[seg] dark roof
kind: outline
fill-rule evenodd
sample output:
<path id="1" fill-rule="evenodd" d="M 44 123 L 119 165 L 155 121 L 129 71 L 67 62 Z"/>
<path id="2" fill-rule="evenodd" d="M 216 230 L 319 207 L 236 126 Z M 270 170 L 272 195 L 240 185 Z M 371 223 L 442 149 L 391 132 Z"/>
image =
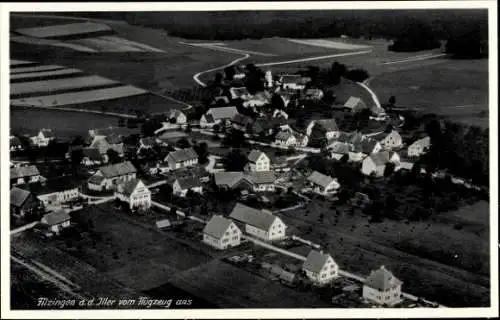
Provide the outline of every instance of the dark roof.
<path id="1" fill-rule="evenodd" d="M 250 124 L 253 123 L 253 119 L 250 117 L 245 115 L 239 114 L 235 114 L 231 121 L 234 123 L 239 124 L 245 126 Z"/>
<path id="2" fill-rule="evenodd" d="M 368 138 L 364 139 L 355 145 L 355 150 L 358 151 L 359 151 L 365 154 L 371 154 L 373 151 L 375 146 L 379 143 L 377 140 L 370 138 Z"/>
<path id="3" fill-rule="evenodd" d="M 329 176 L 316 171 L 315 171 L 306 179 L 309 181 L 315 184 L 323 187 L 327 187 L 329 185 L 333 182 L 335 182 L 335 179 Z"/>
<path id="4" fill-rule="evenodd" d="M 384 165 L 389 162 L 390 158 L 390 155 L 388 151 L 382 151 L 380 152 L 371 154 L 370 157 L 374 163 L 378 166 L 380 165 Z"/>
<path id="5" fill-rule="evenodd" d="M 50 138 L 54 138 L 55 136 L 51 129 L 41 129 L 40 132 L 45 136 L 43 137 Z"/>
<path id="6" fill-rule="evenodd" d="M 50 226 L 59 224 L 66 221 L 70 220 L 70 216 L 66 211 L 61 209 L 44 215 L 42 219 L 42 222 Z"/>
<path id="7" fill-rule="evenodd" d="M 125 162 L 119 163 L 111 165 L 100 167 L 99 170 L 103 175 L 106 178 L 111 178 L 119 176 L 137 172 L 136 168 L 133 166 L 131 162 L 127 161 Z"/>
<path id="8" fill-rule="evenodd" d="M 102 176 L 94 175 L 89 178 L 88 182 L 94 184 L 99 185 L 103 182 L 105 178 Z"/>
<path id="9" fill-rule="evenodd" d="M 11 138 L 10 136 L 10 146 L 20 146 L 21 144 L 21 143 L 20 139 L 16 136 L 12 136 Z"/>
<path id="10" fill-rule="evenodd" d="M 152 146 L 156 145 L 156 139 L 152 137 L 144 137 L 146 138 L 141 138 L 141 140 L 140 140 L 144 146 L 148 146 L 152 147 Z"/>
<path id="11" fill-rule="evenodd" d="M 237 114 L 238 114 L 237 108 L 233 106 L 229 106 L 227 107 L 222 107 L 210 108 L 205 115 L 206 116 L 210 114 L 212 115 L 213 119 L 218 120 L 227 119 L 231 119 Z"/>
<path id="12" fill-rule="evenodd" d="M 244 178 L 244 173 L 242 172 L 231 172 L 224 171 L 220 172 L 215 172 L 214 175 L 215 184 L 218 186 L 227 186 L 231 188 L 234 186 Z"/>
<path id="13" fill-rule="evenodd" d="M 389 289 L 394 288 L 402 284 L 402 282 L 398 279 L 388 270 L 382 265 L 377 271 L 371 271 L 370 275 L 365 279 L 365 285 L 383 291 L 385 291 Z"/>
<path id="14" fill-rule="evenodd" d="M 72 174 L 68 176 L 64 176 L 50 179 L 48 179 L 42 183 L 38 182 L 33 184 L 18 186 L 23 189 L 28 190 L 37 195 L 41 195 L 53 193 L 78 188 L 83 182 L 83 180 L 78 178 Z"/>
<path id="15" fill-rule="evenodd" d="M 261 150 L 252 149 L 250 153 L 249 153 L 247 158 L 249 162 L 255 163 L 258 160 L 261 155 L 262 154 L 266 155 L 267 158 L 267 156 L 264 152 L 260 151 Z"/>
<path id="16" fill-rule="evenodd" d="M 262 210 L 255 209 L 247 206 L 240 203 L 237 203 L 230 214 L 230 218 L 258 228 L 262 230 L 268 230 L 277 218 L 269 212 Z"/>
<path id="17" fill-rule="evenodd" d="M 218 239 L 222 238 L 224 234 L 229 228 L 233 222 L 229 219 L 222 217 L 224 216 L 218 215 L 214 215 L 210 220 L 205 227 L 203 231 L 204 234 L 207 234 Z"/>
<path id="18" fill-rule="evenodd" d="M 132 180 L 127 182 L 120 187 L 119 190 L 120 193 L 126 195 L 126 196 L 130 196 L 134 191 L 139 184 L 143 184 L 143 182 L 139 179 L 134 179 Z"/>
<path id="19" fill-rule="evenodd" d="M 206 120 L 206 122 L 211 123 L 215 122 L 215 120 L 212 114 L 205 114 L 204 116 Z"/>
<path id="20" fill-rule="evenodd" d="M 166 156 L 169 157 L 177 163 L 177 162 L 181 162 L 194 159 L 199 157 L 198 156 L 196 152 L 195 152 L 193 148 L 189 148 L 185 149 L 182 149 L 171 152 Z"/>
<path id="21" fill-rule="evenodd" d="M 102 159 L 101 153 L 100 153 L 99 149 L 95 148 L 84 148 L 83 151 L 83 156 L 89 158 L 89 160 L 94 161 L 101 161 Z"/>
<path id="22" fill-rule="evenodd" d="M 10 204 L 16 207 L 22 207 L 22 206 L 31 193 L 28 191 L 15 187 L 10 190 Z"/>
<path id="23" fill-rule="evenodd" d="M 339 129 L 338 127 L 335 119 L 322 119 L 318 120 L 315 120 L 315 123 L 327 131 L 338 131 Z"/>
<path id="24" fill-rule="evenodd" d="M 113 132 L 106 136 L 106 140 L 111 144 L 118 144 L 122 143 L 122 136 L 118 134 Z"/>
<path id="25" fill-rule="evenodd" d="M 10 179 L 14 179 L 39 175 L 40 174 L 36 166 L 32 165 L 28 165 L 30 166 L 24 166 L 11 168 L 10 171 Z"/>
<path id="26" fill-rule="evenodd" d="M 308 255 L 306 260 L 303 265 L 303 268 L 307 270 L 315 273 L 319 273 L 323 268 L 326 263 L 331 256 L 318 251 L 312 250 Z"/>
<path id="27" fill-rule="evenodd" d="M 176 181 L 178 181 L 180 188 L 183 190 L 189 189 L 201 186 L 201 183 L 199 179 L 190 177 L 192 178 L 180 179 L 176 179 Z"/>
<path id="28" fill-rule="evenodd" d="M 248 181 L 253 184 L 271 184 L 275 182 L 277 178 L 274 171 L 262 171 L 258 172 L 250 172 L 246 173 L 245 178 Z"/>
<path id="29" fill-rule="evenodd" d="M 384 139 L 388 136 L 392 134 L 400 134 L 395 130 L 390 131 L 392 132 L 383 132 L 376 134 L 370 137 L 376 140 L 380 141 Z"/>

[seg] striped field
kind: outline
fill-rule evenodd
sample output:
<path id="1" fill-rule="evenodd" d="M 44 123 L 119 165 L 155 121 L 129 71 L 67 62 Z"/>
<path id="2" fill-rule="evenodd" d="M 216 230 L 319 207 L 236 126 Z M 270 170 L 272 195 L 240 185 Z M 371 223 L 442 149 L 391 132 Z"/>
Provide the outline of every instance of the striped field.
<path id="1" fill-rule="evenodd" d="M 10 89 L 11 95 L 15 95 L 20 94 L 36 92 L 50 92 L 60 90 L 69 89 L 90 87 L 99 86 L 117 83 L 118 82 L 98 76 L 82 76 L 84 77 L 72 78 L 70 82 L 66 79 L 62 79 L 39 81 L 32 82 L 12 83 Z"/>

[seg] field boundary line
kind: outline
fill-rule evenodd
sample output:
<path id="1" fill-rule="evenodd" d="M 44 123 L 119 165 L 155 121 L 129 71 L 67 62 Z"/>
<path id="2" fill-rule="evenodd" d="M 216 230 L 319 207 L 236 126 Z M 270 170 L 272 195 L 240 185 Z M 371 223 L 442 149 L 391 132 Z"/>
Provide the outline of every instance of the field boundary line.
<path id="1" fill-rule="evenodd" d="M 402 63 L 417 61 L 423 60 L 440 57 L 445 56 L 448 54 L 442 53 L 442 54 L 428 55 L 415 56 L 410 58 L 399 60 L 385 62 L 378 64 L 381 65 L 388 65 Z"/>
<path id="2" fill-rule="evenodd" d="M 61 111 L 76 112 L 86 113 L 99 114 L 110 116 L 119 117 L 124 118 L 137 119 L 137 116 L 128 114 L 124 114 L 111 112 L 106 112 L 94 110 L 80 109 L 57 107 L 39 106 L 19 105 L 11 104 L 11 107 L 31 108 L 34 109 L 55 110 Z"/>
<path id="3" fill-rule="evenodd" d="M 275 65 L 290 64 L 304 62 L 333 58 L 347 56 L 357 55 L 370 53 L 373 51 L 371 50 L 363 50 L 365 51 L 360 51 L 344 53 L 339 53 L 330 55 L 311 57 L 298 59 L 283 61 L 264 63 L 256 64 L 257 67 L 271 66 Z"/>

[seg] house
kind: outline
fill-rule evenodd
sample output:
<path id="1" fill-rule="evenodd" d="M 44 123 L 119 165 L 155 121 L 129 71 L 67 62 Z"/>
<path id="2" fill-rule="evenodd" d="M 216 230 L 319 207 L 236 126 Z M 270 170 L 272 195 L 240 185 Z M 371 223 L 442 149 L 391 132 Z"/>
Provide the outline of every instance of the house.
<path id="1" fill-rule="evenodd" d="M 139 145 L 137 149 L 137 154 L 139 154 L 144 151 L 149 150 L 153 150 L 153 149 L 157 144 L 157 142 L 155 138 L 151 137 L 144 137 L 139 140 Z"/>
<path id="2" fill-rule="evenodd" d="M 327 284 L 333 280 L 338 277 L 338 265 L 333 259 L 330 254 L 324 253 L 321 251 L 312 250 L 309 253 L 306 260 L 303 265 L 302 269 L 305 273 L 307 277 L 315 283 L 321 285 Z"/>
<path id="3" fill-rule="evenodd" d="M 23 148 L 20 139 L 16 136 L 12 136 L 11 134 L 10 139 L 10 151 L 14 151 L 21 150 Z"/>
<path id="4" fill-rule="evenodd" d="M 187 118 L 185 114 L 181 111 L 177 109 L 172 109 L 170 110 L 169 110 L 166 116 L 166 117 L 169 122 L 169 123 L 176 124 L 186 124 L 187 120 Z"/>
<path id="5" fill-rule="evenodd" d="M 239 203 L 237 203 L 233 209 L 229 217 L 234 220 L 245 225 L 245 232 L 250 235 L 266 241 L 270 241 L 284 239 L 286 235 L 286 226 L 280 218 L 275 216 L 270 212 L 266 210 L 258 210 Z"/>
<path id="6" fill-rule="evenodd" d="M 120 136 L 115 134 L 111 134 L 107 136 L 101 135 L 96 135 L 91 138 L 92 142 L 88 148 L 93 149 L 98 149 L 101 155 L 106 155 L 107 151 L 111 149 L 115 151 L 122 157 L 124 153 L 124 148 L 123 143 Z"/>
<path id="7" fill-rule="evenodd" d="M 328 148 L 330 151 L 330 156 L 331 158 L 337 160 L 341 160 L 345 155 L 350 160 L 351 160 L 349 156 L 351 151 L 353 150 L 352 146 L 350 144 L 343 142 L 339 142 L 337 141 L 328 146 Z"/>
<path id="8" fill-rule="evenodd" d="M 182 196 L 180 197 L 185 197 L 188 191 L 190 190 L 197 193 L 202 193 L 203 188 L 199 179 L 195 178 L 188 178 L 186 179 L 176 179 L 172 185 L 173 193 L 175 195 Z"/>
<path id="9" fill-rule="evenodd" d="M 375 139 L 375 140 L 379 141 L 382 147 L 389 150 L 401 147 L 403 144 L 401 135 L 395 130 L 391 130 L 390 132 L 383 132 L 372 136 L 371 138 Z"/>
<path id="10" fill-rule="evenodd" d="M 235 247 L 240 245 L 242 232 L 235 223 L 231 220 L 224 217 L 220 215 L 214 215 L 208 222 L 203 230 L 203 242 L 217 249 L 223 250 L 229 247 Z"/>
<path id="11" fill-rule="evenodd" d="M 395 152 L 383 151 L 377 153 L 374 153 L 367 157 L 363 160 L 362 165 L 361 172 L 366 175 L 374 175 L 377 177 L 383 177 L 387 163 L 393 163 L 397 166 L 400 161 L 399 155 Z"/>
<path id="12" fill-rule="evenodd" d="M 261 91 L 263 92 L 258 92 L 248 97 L 244 98 L 243 106 L 247 108 L 249 107 L 253 107 L 253 108 L 257 107 L 261 107 L 267 104 L 269 104 L 271 98 L 270 94 L 266 91 Z"/>
<path id="13" fill-rule="evenodd" d="M 398 279 L 388 270 L 382 265 L 378 270 L 372 271 L 365 281 L 363 287 L 363 298 L 381 305 L 393 306 L 401 301 L 401 289 L 403 282 Z"/>
<path id="14" fill-rule="evenodd" d="M 33 193 L 29 191 L 15 187 L 10 190 L 10 207 L 11 213 L 14 217 L 18 218 L 22 218 L 26 216 L 32 216 L 37 213 L 37 212 L 40 207 L 40 202 Z"/>
<path id="15" fill-rule="evenodd" d="M 117 186 L 125 183 L 132 180 L 136 179 L 136 175 L 137 171 L 131 162 L 127 161 L 111 165 L 100 167 L 93 176 L 90 177 L 88 181 L 88 189 L 96 191 L 111 190 L 115 190 Z"/>
<path id="16" fill-rule="evenodd" d="M 65 210 L 61 209 L 60 210 L 54 211 L 44 215 L 41 220 L 42 224 L 48 227 L 49 230 L 53 233 L 58 234 L 65 228 L 70 227 L 71 223 L 71 217 Z"/>
<path id="17" fill-rule="evenodd" d="M 252 134 L 254 136 L 268 136 L 272 135 L 273 131 L 273 127 L 271 123 L 270 124 L 270 119 L 264 118 L 257 118 L 251 125 L 248 129 L 248 132 Z"/>
<path id="18" fill-rule="evenodd" d="M 186 149 L 182 149 L 171 152 L 166 156 L 165 160 L 168 164 L 169 168 L 172 170 L 180 169 L 181 168 L 190 167 L 194 166 L 198 164 L 198 156 L 196 152 L 195 152 L 193 148 L 188 148 Z"/>
<path id="19" fill-rule="evenodd" d="M 244 179 L 246 173 L 242 172 L 233 172 L 223 171 L 221 172 L 215 172 L 214 175 L 214 181 L 216 186 L 220 188 L 229 189 L 233 189 L 237 188 Z"/>
<path id="20" fill-rule="evenodd" d="M 279 83 L 281 84 L 281 88 L 283 89 L 296 90 L 304 90 L 306 86 L 306 84 L 310 82 L 311 78 L 307 77 L 303 77 L 299 75 L 281 75 L 279 79 Z"/>
<path id="21" fill-rule="evenodd" d="M 428 136 L 417 140 L 411 144 L 408 148 L 407 153 L 408 157 L 418 157 L 426 153 L 430 147 L 431 144 L 430 137 Z"/>
<path id="22" fill-rule="evenodd" d="M 232 100 L 239 99 L 246 100 L 252 97 L 252 95 L 251 95 L 246 87 L 231 87 L 229 90 L 230 95 Z"/>
<path id="23" fill-rule="evenodd" d="M 27 166 L 23 166 L 10 168 L 10 181 L 11 185 L 17 185 L 27 183 L 34 183 L 40 181 L 41 177 L 37 167 L 33 165 L 29 165 Z"/>
<path id="24" fill-rule="evenodd" d="M 254 121 L 251 117 L 244 115 L 240 114 L 236 114 L 231 120 L 232 127 L 237 130 L 246 131 L 249 129 Z"/>
<path id="25" fill-rule="evenodd" d="M 351 96 L 344 104 L 344 108 L 347 109 L 353 113 L 355 113 L 359 112 L 364 109 L 367 109 L 367 107 L 363 101 L 358 97 L 355 97 Z"/>
<path id="26" fill-rule="evenodd" d="M 274 86 L 274 82 L 272 72 L 271 70 L 267 70 L 265 73 L 265 87 L 268 88 L 268 89 L 273 87 Z"/>
<path id="27" fill-rule="evenodd" d="M 108 161 L 108 156 L 105 154 L 101 154 L 98 148 L 84 148 L 82 149 L 83 157 L 81 163 L 85 166 L 89 167 L 91 166 L 102 165 L 107 163 Z"/>
<path id="28" fill-rule="evenodd" d="M 259 150 L 254 149 L 247 155 L 248 162 L 245 167 L 245 171 L 269 171 L 270 169 L 270 158 L 263 152 Z"/>
<path id="29" fill-rule="evenodd" d="M 336 137 L 335 141 L 341 142 L 349 144 L 353 146 L 363 141 L 366 138 L 361 133 L 357 131 L 352 131 L 354 132 L 342 132 Z"/>
<path id="30" fill-rule="evenodd" d="M 283 101 L 285 109 L 286 108 L 287 108 L 292 100 L 293 94 L 290 93 L 285 91 L 282 91 L 278 92 L 278 94 L 281 98 Z"/>
<path id="31" fill-rule="evenodd" d="M 361 153 L 365 155 L 369 155 L 371 154 L 380 152 L 382 150 L 382 146 L 377 140 L 370 138 L 363 138 L 362 140 L 354 145 L 354 150 Z"/>
<path id="32" fill-rule="evenodd" d="M 115 192 L 115 197 L 121 201 L 129 204 L 130 210 L 141 209 L 146 210 L 151 207 L 151 193 L 144 183 L 139 179 L 134 179 L 126 182 L 118 186 Z"/>
<path id="33" fill-rule="evenodd" d="M 286 120 L 287 120 L 289 116 L 288 115 L 285 111 L 278 109 L 274 109 L 272 112 L 271 117 L 274 118 L 282 118 Z"/>
<path id="34" fill-rule="evenodd" d="M 277 178 L 274 171 L 255 171 L 245 174 L 244 179 L 248 181 L 251 186 L 253 191 L 258 192 L 270 192 L 275 191 L 275 182 Z"/>
<path id="35" fill-rule="evenodd" d="M 224 121 L 226 122 L 231 120 L 238 113 L 237 108 L 233 106 L 223 107 L 211 108 L 201 117 L 200 122 L 200 126 L 203 128 L 212 128 L 216 124 L 220 124 Z"/>
<path id="36" fill-rule="evenodd" d="M 305 99 L 308 100 L 320 100 L 324 97 L 324 93 L 321 89 L 315 88 L 310 88 L 305 91 Z"/>
<path id="37" fill-rule="evenodd" d="M 51 141 L 55 140 L 55 136 L 51 129 L 41 129 L 37 135 L 30 138 L 32 144 L 38 147 L 47 147 L 50 141 Z"/>
<path id="38" fill-rule="evenodd" d="M 42 183 L 21 186 L 19 188 L 28 189 L 37 196 L 37 197 L 46 208 L 57 207 L 63 204 L 76 200 L 80 197 L 79 188 L 83 182 L 72 175 L 70 176 L 64 176 L 46 180 Z"/>
<path id="39" fill-rule="evenodd" d="M 275 171 L 276 172 L 283 172 L 290 171 L 290 165 L 288 161 L 286 156 L 278 156 L 273 159 L 271 165 L 271 169 Z"/>
<path id="40" fill-rule="evenodd" d="M 287 147 L 295 147 L 297 144 L 297 140 L 295 136 L 291 131 L 287 130 L 286 131 L 282 131 L 277 134 L 275 138 L 275 144 L 280 146 Z"/>
<path id="41" fill-rule="evenodd" d="M 310 136 L 314 134 L 317 136 L 326 138 L 328 140 L 336 139 L 340 136 L 341 132 L 337 124 L 335 119 L 326 119 L 314 120 L 310 121 L 306 129 L 306 135 L 310 137 Z"/>
<path id="42" fill-rule="evenodd" d="M 371 112 L 373 116 L 372 118 L 376 120 L 383 120 L 386 118 L 386 114 L 385 109 L 376 105 L 373 105 L 370 109 Z"/>
<path id="43" fill-rule="evenodd" d="M 228 97 L 226 96 L 217 96 L 213 98 L 213 105 L 229 105 L 230 101 Z"/>
<path id="44" fill-rule="evenodd" d="M 333 178 L 316 171 L 314 171 L 307 179 L 307 180 L 315 192 L 322 194 L 334 193 L 340 188 L 340 184 Z"/>
<path id="45" fill-rule="evenodd" d="M 156 137 L 155 143 L 161 146 L 167 146 L 171 144 L 175 144 L 178 141 L 183 138 L 188 137 L 186 133 L 182 131 L 175 130 L 173 131 L 167 131 Z"/>

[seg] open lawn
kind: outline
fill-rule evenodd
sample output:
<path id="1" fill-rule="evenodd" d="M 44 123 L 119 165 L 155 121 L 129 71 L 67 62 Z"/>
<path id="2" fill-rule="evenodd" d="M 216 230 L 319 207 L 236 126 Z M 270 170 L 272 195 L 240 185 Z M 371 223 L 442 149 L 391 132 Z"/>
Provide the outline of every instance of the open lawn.
<path id="1" fill-rule="evenodd" d="M 457 230 L 454 223 L 445 223 L 441 220 L 420 222 L 387 221 L 380 223 L 368 223 L 369 219 L 358 212 L 351 215 L 341 208 L 318 199 L 311 202 L 308 207 L 283 213 L 283 221 L 299 228 L 302 237 L 324 245 L 338 263 L 341 269 L 367 276 L 371 270 L 384 265 L 394 272 L 404 283 L 404 291 L 436 301 L 448 306 L 489 306 L 489 246 L 488 225 L 483 224 L 481 228 Z M 478 211 L 488 209 L 484 204 L 478 203 Z M 325 214 L 324 222 L 319 222 L 319 213 Z M 442 213 L 438 217 L 450 214 L 456 217 L 455 213 Z"/>

